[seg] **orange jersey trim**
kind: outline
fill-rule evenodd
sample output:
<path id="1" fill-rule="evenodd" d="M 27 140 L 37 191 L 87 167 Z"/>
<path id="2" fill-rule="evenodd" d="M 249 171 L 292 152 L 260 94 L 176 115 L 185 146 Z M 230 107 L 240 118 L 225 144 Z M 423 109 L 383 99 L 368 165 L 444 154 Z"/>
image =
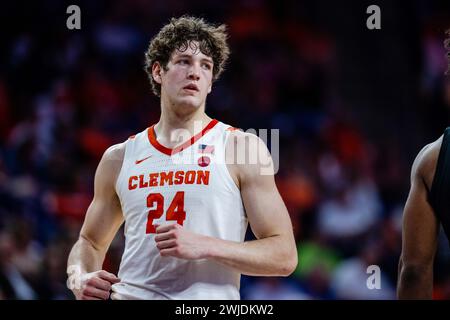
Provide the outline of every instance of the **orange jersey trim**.
<path id="1" fill-rule="evenodd" d="M 225 130 L 227 131 L 232 131 L 230 132 L 235 131 L 240 131 L 241 129 L 234 127 L 230 127 Z"/>
<path id="2" fill-rule="evenodd" d="M 164 146 L 157 141 L 156 136 L 154 129 L 154 125 L 148 128 L 148 138 L 150 143 L 154 147 L 159 151 L 167 155 L 173 155 L 189 147 L 202 137 L 219 122 L 217 121 L 219 120 L 213 119 L 208 124 L 201 132 L 195 135 L 189 140 L 178 146 L 172 149 Z"/>

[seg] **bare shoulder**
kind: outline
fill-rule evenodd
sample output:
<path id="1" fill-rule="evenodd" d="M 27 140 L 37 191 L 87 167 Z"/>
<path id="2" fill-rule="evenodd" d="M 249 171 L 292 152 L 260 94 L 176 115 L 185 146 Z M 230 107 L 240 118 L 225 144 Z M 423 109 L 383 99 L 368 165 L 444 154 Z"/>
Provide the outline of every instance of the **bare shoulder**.
<path id="1" fill-rule="evenodd" d="M 239 130 L 235 130 L 231 132 L 230 133 L 229 138 L 227 144 L 227 150 L 229 146 L 230 147 L 235 147 L 237 151 L 238 150 L 247 150 L 251 148 L 253 148 L 264 145 L 265 146 L 264 142 L 256 135 L 251 133 L 245 132 Z"/>
<path id="2" fill-rule="evenodd" d="M 122 162 L 124 157 L 125 151 L 125 142 L 123 142 L 111 146 L 104 152 L 103 159 L 106 160 L 111 160 L 118 161 Z"/>
<path id="3" fill-rule="evenodd" d="M 109 147 L 104 153 L 102 159 L 101 159 L 97 169 L 97 175 L 101 180 L 105 182 L 109 182 L 114 184 L 122 166 L 123 161 L 125 152 L 125 142 L 116 144 Z"/>
<path id="4" fill-rule="evenodd" d="M 418 177 L 422 178 L 429 190 L 430 190 L 436 168 L 438 159 L 443 137 L 442 135 L 440 138 L 433 142 L 424 146 L 417 156 L 413 164 L 411 175 L 411 178 Z"/>
<path id="5" fill-rule="evenodd" d="M 232 176 L 235 174 L 239 180 L 256 178 L 263 175 L 268 176 L 273 176 L 273 162 L 269 151 L 265 143 L 261 138 L 254 134 L 236 130 L 231 132 L 226 145 L 226 162 Z"/>

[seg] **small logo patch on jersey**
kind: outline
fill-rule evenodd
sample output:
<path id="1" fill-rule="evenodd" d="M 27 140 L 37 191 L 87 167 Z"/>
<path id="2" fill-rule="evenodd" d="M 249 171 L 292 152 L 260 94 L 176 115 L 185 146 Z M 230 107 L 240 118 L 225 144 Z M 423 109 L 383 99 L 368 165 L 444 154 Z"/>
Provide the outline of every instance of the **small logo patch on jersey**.
<path id="1" fill-rule="evenodd" d="M 199 153 L 206 154 L 214 154 L 214 146 L 212 145 L 200 144 L 198 150 Z"/>
<path id="2" fill-rule="evenodd" d="M 150 158 L 152 155 L 151 155 L 147 157 L 139 160 L 136 160 L 135 163 L 136 165 L 139 164 L 144 161 Z"/>
<path id="3" fill-rule="evenodd" d="M 198 165 L 202 167 L 205 167 L 209 165 L 211 161 L 209 157 L 207 156 L 201 156 L 198 161 Z"/>

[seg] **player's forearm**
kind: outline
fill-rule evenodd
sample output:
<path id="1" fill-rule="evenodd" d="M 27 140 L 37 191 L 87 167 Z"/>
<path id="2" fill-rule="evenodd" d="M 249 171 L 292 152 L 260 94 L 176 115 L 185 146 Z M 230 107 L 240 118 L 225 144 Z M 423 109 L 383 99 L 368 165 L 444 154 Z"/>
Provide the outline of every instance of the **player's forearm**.
<path id="1" fill-rule="evenodd" d="M 241 243 L 217 239 L 213 239 L 209 244 L 208 257 L 215 261 L 238 270 L 243 274 L 255 276 L 288 276 L 294 271 L 297 265 L 297 254 L 294 242 L 286 236 L 275 236 Z"/>
<path id="2" fill-rule="evenodd" d="M 432 299 L 433 283 L 433 269 L 432 265 L 422 266 L 418 266 L 406 265 L 401 263 L 399 270 L 399 275 L 398 290 L 397 295 L 399 299 Z"/>
<path id="3" fill-rule="evenodd" d="M 101 269 L 105 255 L 105 251 L 94 247 L 91 243 L 84 238 L 80 237 L 73 247 L 69 255 L 68 262 L 68 272 L 70 272 L 69 268 L 74 269 L 72 268 L 76 268 L 78 272 L 85 273 L 96 271 Z"/>

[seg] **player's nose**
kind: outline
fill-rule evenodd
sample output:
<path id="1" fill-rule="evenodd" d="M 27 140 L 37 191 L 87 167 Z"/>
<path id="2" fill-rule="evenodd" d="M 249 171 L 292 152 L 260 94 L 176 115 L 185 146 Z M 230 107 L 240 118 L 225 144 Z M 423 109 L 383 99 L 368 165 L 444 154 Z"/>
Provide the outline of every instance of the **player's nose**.
<path id="1" fill-rule="evenodd" d="M 198 64 L 194 64 L 189 68 L 187 76 L 189 80 L 199 80 L 200 78 L 200 67 L 196 65 Z"/>

